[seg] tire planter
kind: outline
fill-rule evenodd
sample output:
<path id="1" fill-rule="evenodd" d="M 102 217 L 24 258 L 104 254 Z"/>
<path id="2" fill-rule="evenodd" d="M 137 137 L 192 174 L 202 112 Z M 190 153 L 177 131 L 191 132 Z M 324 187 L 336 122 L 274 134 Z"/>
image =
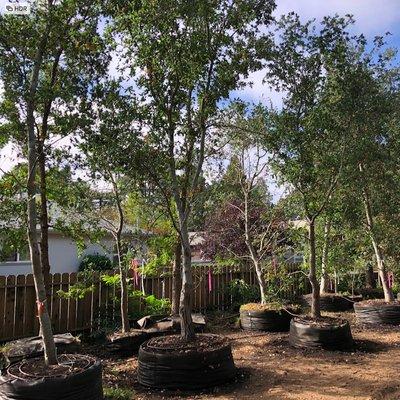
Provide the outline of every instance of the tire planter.
<path id="1" fill-rule="evenodd" d="M 353 340 L 349 324 L 347 321 L 342 320 L 342 321 L 322 326 L 318 326 L 310 323 L 310 321 L 299 318 L 293 318 L 290 325 L 289 341 L 290 345 L 297 348 L 306 349 L 340 350 L 345 351 L 351 350 L 353 347 Z"/>
<path id="2" fill-rule="evenodd" d="M 353 309 L 353 303 L 350 299 L 343 296 L 337 295 L 322 295 L 320 298 L 320 307 L 322 311 L 333 312 L 349 311 Z M 311 306 L 312 299 L 312 295 L 303 295 L 303 305 L 312 307 Z"/>
<path id="3" fill-rule="evenodd" d="M 45 376 L 33 373 L 25 374 L 24 367 L 28 361 L 23 361 L 11 365 L 7 370 L 5 374 L 0 377 L 0 400 L 7 400 L 103 400 L 102 375 L 102 366 L 100 361 L 89 356 L 75 355 L 62 355 L 58 357 L 61 364 L 65 363 L 67 365 L 77 359 L 86 366 L 80 371 L 58 376 Z M 29 360 L 30 361 L 43 360 L 43 357 Z"/>
<path id="4" fill-rule="evenodd" d="M 265 310 L 261 311 L 251 310 L 240 310 L 240 325 L 243 330 L 250 331 L 284 332 L 289 331 L 292 315 L 288 312 L 284 309 L 280 310 Z"/>
<path id="5" fill-rule="evenodd" d="M 354 304 L 354 308 L 357 320 L 361 323 L 366 324 L 379 324 L 396 325 L 400 325 L 400 302 L 386 303 L 381 302 L 375 303 L 362 302 Z"/>
<path id="6" fill-rule="evenodd" d="M 232 355 L 231 346 L 229 342 L 223 341 L 216 335 L 198 335 L 206 339 L 219 338 L 221 344 L 218 348 L 199 351 L 198 347 L 194 347 L 180 352 L 175 349 L 162 348 L 157 346 L 155 339 L 151 339 L 140 346 L 138 359 L 138 382 L 144 386 L 152 388 L 165 389 L 195 390 L 209 388 L 215 386 L 224 384 L 234 379 L 236 375 L 236 371 Z"/>

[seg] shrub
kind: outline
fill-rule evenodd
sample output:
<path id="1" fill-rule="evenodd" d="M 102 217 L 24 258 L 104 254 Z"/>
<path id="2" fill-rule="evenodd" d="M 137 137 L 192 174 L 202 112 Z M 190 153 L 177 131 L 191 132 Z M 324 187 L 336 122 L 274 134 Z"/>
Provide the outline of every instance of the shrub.
<path id="1" fill-rule="evenodd" d="M 141 302 L 145 305 L 141 312 L 135 311 L 133 316 L 136 318 L 140 318 L 147 315 L 169 315 L 171 311 L 171 303 L 169 299 L 158 299 L 153 295 L 145 295 L 140 291 L 131 291 L 129 295 L 132 299 L 138 303 Z"/>
<path id="2" fill-rule="evenodd" d="M 112 269 L 113 265 L 111 261 L 108 257 L 103 255 L 96 254 L 94 255 L 85 255 L 81 261 L 79 268 L 79 271 L 91 270 L 94 271 L 107 271 Z"/>
<path id="3" fill-rule="evenodd" d="M 225 296 L 230 298 L 230 308 L 234 311 L 238 311 L 241 305 L 248 303 L 256 302 L 260 300 L 260 293 L 258 288 L 254 286 L 247 284 L 244 280 L 240 279 L 235 279 L 230 282 L 225 286 L 224 291 Z"/>

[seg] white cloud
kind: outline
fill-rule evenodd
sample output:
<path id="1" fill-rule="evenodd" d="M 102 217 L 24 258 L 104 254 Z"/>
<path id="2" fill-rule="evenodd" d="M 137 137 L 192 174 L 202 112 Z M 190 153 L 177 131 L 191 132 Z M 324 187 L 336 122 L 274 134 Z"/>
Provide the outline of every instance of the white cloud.
<path id="1" fill-rule="evenodd" d="M 400 4 L 399 0 L 277 0 L 277 8 L 275 12 L 275 16 L 286 14 L 291 11 L 298 13 L 303 20 L 315 18 L 319 21 L 323 16 L 337 14 L 341 15 L 352 14 L 356 20 L 355 31 L 358 33 L 363 33 L 369 36 L 384 34 L 386 31 L 397 30 L 400 22 Z"/>

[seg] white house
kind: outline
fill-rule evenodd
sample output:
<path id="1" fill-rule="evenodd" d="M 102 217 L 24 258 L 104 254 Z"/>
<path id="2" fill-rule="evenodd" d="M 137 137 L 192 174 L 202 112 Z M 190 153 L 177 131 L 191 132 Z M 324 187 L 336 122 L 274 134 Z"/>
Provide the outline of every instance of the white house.
<path id="1" fill-rule="evenodd" d="M 49 257 L 51 273 L 66 273 L 77 272 L 82 258 L 88 254 L 92 255 L 96 254 L 105 255 L 112 260 L 114 256 L 113 251 L 114 247 L 114 243 L 111 235 L 104 237 L 99 244 L 88 244 L 87 248 L 83 251 L 79 251 L 77 244 L 72 240 L 61 233 L 51 229 L 49 231 Z M 27 247 L 20 252 L 12 254 L 7 260 L 0 262 L 0 276 L 17 275 L 23 275 L 32 273 L 31 263 L 29 259 L 29 253 Z"/>

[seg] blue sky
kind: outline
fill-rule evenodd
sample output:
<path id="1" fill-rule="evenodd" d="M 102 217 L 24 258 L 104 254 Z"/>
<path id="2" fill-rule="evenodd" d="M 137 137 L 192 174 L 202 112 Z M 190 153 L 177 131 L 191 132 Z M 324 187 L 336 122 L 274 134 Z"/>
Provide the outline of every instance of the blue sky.
<path id="1" fill-rule="evenodd" d="M 352 14 L 356 20 L 354 27 L 354 33 L 364 33 L 367 38 L 371 40 L 377 35 L 381 35 L 388 31 L 392 34 L 388 38 L 388 44 L 393 47 L 400 49 L 400 0 L 276 0 L 277 8 L 274 13 L 276 17 L 294 10 L 304 21 L 315 18 L 319 21 L 323 16 L 337 14 L 341 15 Z M 269 103 L 271 101 L 275 106 L 279 106 L 281 102 L 281 95 L 270 90 L 261 83 L 264 76 L 264 72 L 260 71 L 251 77 L 254 85 L 239 92 L 233 93 L 231 97 L 240 97 L 244 100 L 255 102 Z M 0 169 L 7 170 L 13 165 L 13 153 L 11 148 L 7 147 L 0 152 Z M 10 0 L 0 0 L 0 13 L 2 13 L 5 6 Z"/>
<path id="2" fill-rule="evenodd" d="M 400 0 L 276 0 L 277 7 L 274 13 L 275 18 L 293 11 L 300 15 L 301 19 L 305 21 L 316 18 L 317 22 L 327 15 L 332 15 L 337 14 L 343 16 L 347 14 L 352 14 L 356 22 L 352 31 L 356 34 L 364 34 L 371 42 L 375 36 L 383 35 L 387 32 L 391 33 L 386 40 L 389 46 L 400 49 Z M 261 71 L 252 76 L 251 80 L 254 84 L 250 87 L 238 92 L 233 93 L 233 97 L 237 96 L 246 101 L 268 103 L 271 101 L 275 107 L 281 105 L 281 95 L 271 90 L 261 83 L 265 73 Z"/>

